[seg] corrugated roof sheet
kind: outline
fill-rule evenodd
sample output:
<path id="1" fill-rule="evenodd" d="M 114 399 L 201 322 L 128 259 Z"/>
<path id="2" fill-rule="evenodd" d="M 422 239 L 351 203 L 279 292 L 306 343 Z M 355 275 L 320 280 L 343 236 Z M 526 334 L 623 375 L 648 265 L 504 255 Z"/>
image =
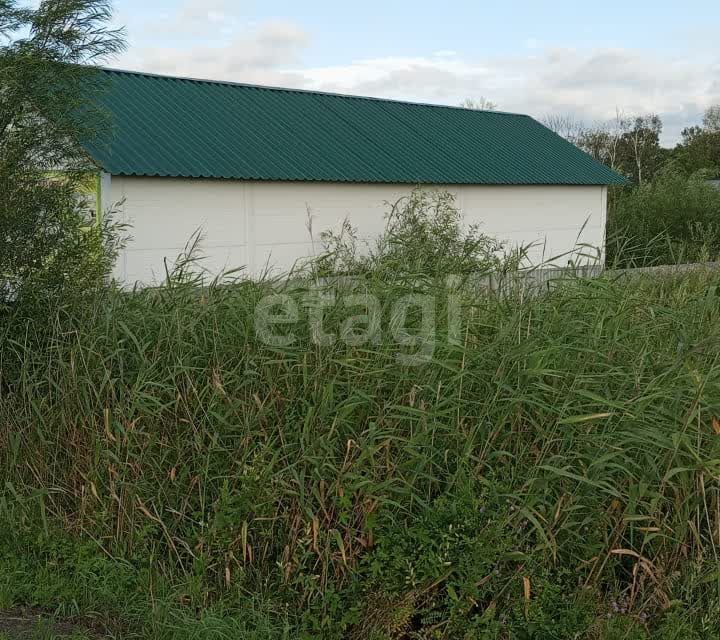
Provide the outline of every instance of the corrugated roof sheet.
<path id="1" fill-rule="evenodd" d="M 85 145 L 89 153 L 104 170 L 115 175 L 164 176 L 272 180 L 432 184 L 608 184 L 625 182 L 623 178 L 528 116 L 280 88 L 181 78 L 114 70 L 100 70 L 103 87 L 95 99 L 110 112 L 111 128 L 102 140 Z"/>

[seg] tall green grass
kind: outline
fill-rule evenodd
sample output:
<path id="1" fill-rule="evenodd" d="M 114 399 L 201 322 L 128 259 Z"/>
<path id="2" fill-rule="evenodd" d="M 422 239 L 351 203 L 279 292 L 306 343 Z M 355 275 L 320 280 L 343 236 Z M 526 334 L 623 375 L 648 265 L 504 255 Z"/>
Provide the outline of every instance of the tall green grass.
<path id="1" fill-rule="evenodd" d="M 3 342 L 0 390 L 0 600 L 95 611 L 128 620 L 121 633 L 156 637 L 230 637 L 264 637 L 391 638 L 705 638 L 720 635 L 720 422 L 720 275 L 701 271 L 677 275 L 572 279 L 530 297 L 521 289 L 497 295 L 463 284 L 448 292 L 444 273 L 399 274 L 393 281 L 370 270 L 354 281 L 242 282 L 198 288 L 192 278 L 178 276 L 162 288 L 128 292 L 108 290 L 79 312 L 65 313 L 61 304 L 43 323 L 14 321 Z M 380 339 L 363 345 L 316 345 L 306 313 L 330 290 L 336 299 L 325 308 L 325 330 L 339 332 L 349 312 L 345 294 L 363 292 L 375 295 L 383 312 Z M 431 358 L 408 365 L 396 356 L 418 347 L 397 345 L 389 330 L 394 302 L 408 293 L 434 296 L 436 331 Z M 263 297 L 280 291 L 297 302 L 299 312 L 292 344 L 271 347 L 256 335 L 256 308 Z M 448 331 L 447 316 L 461 308 L 460 330 Z"/>
<path id="2" fill-rule="evenodd" d="M 607 265 L 620 268 L 712 261 L 718 260 L 720 252 L 720 192 L 711 185 L 702 173 L 687 178 L 675 165 L 668 165 L 653 181 L 633 188 L 610 189 L 607 234 Z"/>

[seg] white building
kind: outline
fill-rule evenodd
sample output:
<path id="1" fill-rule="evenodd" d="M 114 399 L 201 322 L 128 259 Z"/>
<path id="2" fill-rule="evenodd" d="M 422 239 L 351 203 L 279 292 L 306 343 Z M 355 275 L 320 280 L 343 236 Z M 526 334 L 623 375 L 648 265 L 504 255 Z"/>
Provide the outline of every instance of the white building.
<path id="1" fill-rule="evenodd" d="M 568 252 L 580 241 L 600 248 L 604 242 L 607 185 L 621 183 L 625 180 L 528 116 L 305 91 L 103 70 L 103 89 L 96 98 L 110 113 L 112 129 L 105 139 L 85 146 L 102 172 L 101 198 L 104 208 L 120 202 L 119 218 L 130 224 L 132 239 L 118 261 L 117 276 L 123 281 L 150 284 L 164 278 L 164 261 L 177 258 L 194 232 L 202 231 L 203 265 L 211 272 L 245 265 L 252 274 L 267 269 L 286 270 L 301 258 L 321 251 L 320 233 L 348 219 L 364 237 L 381 232 L 389 205 L 418 185 L 446 188 L 454 193 L 468 223 L 479 223 L 483 232 L 515 244 L 536 243 L 535 259 Z"/>

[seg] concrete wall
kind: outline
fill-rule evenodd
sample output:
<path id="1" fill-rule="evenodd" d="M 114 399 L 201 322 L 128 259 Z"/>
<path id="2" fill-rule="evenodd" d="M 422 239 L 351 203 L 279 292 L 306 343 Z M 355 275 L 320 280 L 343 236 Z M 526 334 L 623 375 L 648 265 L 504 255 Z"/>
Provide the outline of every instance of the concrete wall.
<path id="1" fill-rule="evenodd" d="M 409 193 L 411 186 L 343 183 L 271 182 L 113 176 L 104 182 L 103 205 L 107 207 L 122 200 L 117 217 L 131 225 L 132 239 L 118 261 L 116 276 L 124 282 L 151 284 L 164 278 L 163 257 L 171 262 L 181 253 L 192 234 L 200 229 L 204 235 L 201 246 L 205 258 L 201 263 L 210 273 L 244 265 L 254 275 L 268 268 L 275 272 L 290 269 L 297 259 L 321 252 L 320 232 L 329 228 L 339 228 L 344 218 L 348 217 L 363 238 L 382 232 L 388 204 Z M 606 188 L 597 186 L 470 186 L 450 186 L 467 222 L 480 224 L 482 231 L 514 244 L 540 243 L 532 252 L 536 261 L 574 248 L 584 224 L 580 241 L 599 246 L 603 244 L 606 204 Z"/>

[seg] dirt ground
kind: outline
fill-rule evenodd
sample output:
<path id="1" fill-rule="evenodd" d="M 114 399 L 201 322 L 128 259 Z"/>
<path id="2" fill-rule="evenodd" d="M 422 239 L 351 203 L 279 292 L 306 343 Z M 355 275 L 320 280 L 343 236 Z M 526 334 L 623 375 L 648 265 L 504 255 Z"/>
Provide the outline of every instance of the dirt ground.
<path id="1" fill-rule="evenodd" d="M 4 610 L 0 610 L 0 639 L 14 640 L 40 638 L 44 639 L 72 637 L 77 638 L 97 639 L 107 637 L 107 627 L 96 620 L 89 618 L 83 618 L 59 619 L 47 611 L 30 607 L 23 607 Z"/>

